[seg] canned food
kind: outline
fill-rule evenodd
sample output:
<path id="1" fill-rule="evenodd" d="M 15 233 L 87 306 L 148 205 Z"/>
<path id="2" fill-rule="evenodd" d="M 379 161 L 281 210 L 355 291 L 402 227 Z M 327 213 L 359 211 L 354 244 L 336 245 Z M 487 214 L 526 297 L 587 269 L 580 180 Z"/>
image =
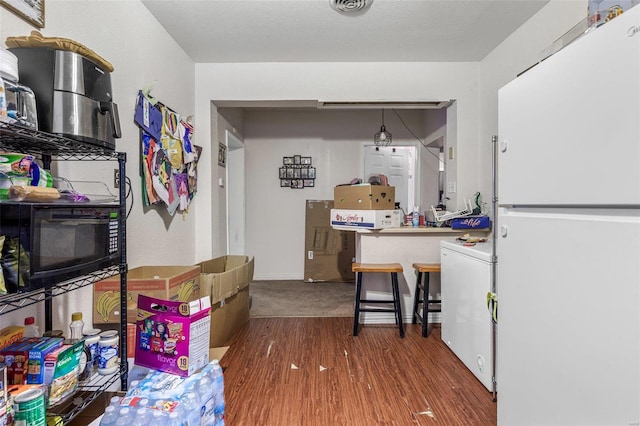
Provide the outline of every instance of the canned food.
<path id="1" fill-rule="evenodd" d="M 43 388 L 32 388 L 19 394 L 14 397 L 14 421 L 16 425 L 33 426 L 46 426 L 45 399 L 45 394 Z"/>

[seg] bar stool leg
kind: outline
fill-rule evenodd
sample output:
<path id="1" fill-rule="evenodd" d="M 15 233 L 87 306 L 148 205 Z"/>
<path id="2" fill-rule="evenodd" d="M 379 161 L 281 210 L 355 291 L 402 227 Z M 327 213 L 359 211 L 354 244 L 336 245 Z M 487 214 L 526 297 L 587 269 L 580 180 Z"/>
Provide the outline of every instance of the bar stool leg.
<path id="1" fill-rule="evenodd" d="M 394 302 L 394 305 L 396 309 L 396 314 L 397 322 L 399 329 L 400 337 L 403 338 L 405 336 L 403 324 L 402 311 L 399 293 L 399 289 L 397 273 L 393 272 L 392 275 L 392 286 Z"/>
<path id="2" fill-rule="evenodd" d="M 356 297 L 355 304 L 354 321 L 353 336 L 357 336 L 359 331 L 359 326 L 360 304 L 361 294 L 362 276 L 362 272 L 356 272 Z"/>
<path id="3" fill-rule="evenodd" d="M 422 277 L 422 272 L 417 272 L 417 276 L 415 288 L 415 293 L 412 314 L 412 324 L 417 324 L 417 316 L 418 308 L 420 301 L 420 285 Z"/>
<path id="4" fill-rule="evenodd" d="M 428 309 L 429 303 L 429 289 L 430 273 L 425 271 L 425 279 L 423 285 L 424 290 L 423 301 L 423 310 L 422 333 L 422 337 L 426 337 L 428 332 L 428 317 L 429 307 Z"/>

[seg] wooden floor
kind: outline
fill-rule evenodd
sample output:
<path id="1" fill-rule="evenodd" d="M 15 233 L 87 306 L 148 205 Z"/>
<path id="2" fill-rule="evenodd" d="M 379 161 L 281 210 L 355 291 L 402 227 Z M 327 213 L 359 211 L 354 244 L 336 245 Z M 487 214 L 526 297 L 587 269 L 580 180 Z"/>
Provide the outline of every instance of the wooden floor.
<path id="1" fill-rule="evenodd" d="M 353 318 L 253 318 L 227 343 L 231 347 L 221 361 L 224 371 L 226 406 L 226 424 L 232 426 L 243 425 L 286 426 L 301 425 L 475 425 L 496 425 L 496 406 L 491 394 L 441 341 L 439 328 L 434 328 L 428 338 L 421 338 L 419 326 L 407 324 L 406 337 L 402 340 L 395 325 L 363 325 L 357 337 L 352 336 Z"/>

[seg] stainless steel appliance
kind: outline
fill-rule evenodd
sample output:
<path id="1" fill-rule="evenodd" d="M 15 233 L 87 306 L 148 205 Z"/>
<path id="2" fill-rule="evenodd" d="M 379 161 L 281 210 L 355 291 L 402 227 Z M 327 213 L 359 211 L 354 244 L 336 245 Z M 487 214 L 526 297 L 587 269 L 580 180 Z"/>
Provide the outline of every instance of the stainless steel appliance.
<path id="1" fill-rule="evenodd" d="M 38 125 L 40 130 L 80 140 L 109 149 L 115 149 L 115 139 L 121 137 L 117 105 L 113 101 L 110 74 L 99 66 L 87 58 L 74 52 L 45 48 L 10 48 L 10 52 L 18 58 L 20 82 L 33 90 L 37 104 Z"/>
<path id="2" fill-rule="evenodd" d="M 48 286 L 120 263 L 119 228 L 119 204 L 59 203 L 35 203 L 3 201 L 0 205 L 0 235 L 4 236 L 1 265 L 9 292 L 29 291 Z"/>
<path id="3" fill-rule="evenodd" d="M 4 80 L 6 102 L 7 114 L 9 118 L 15 119 L 18 124 L 36 130 L 38 129 L 37 109 L 35 97 L 33 92 L 30 88 L 23 85 L 6 80 Z"/>

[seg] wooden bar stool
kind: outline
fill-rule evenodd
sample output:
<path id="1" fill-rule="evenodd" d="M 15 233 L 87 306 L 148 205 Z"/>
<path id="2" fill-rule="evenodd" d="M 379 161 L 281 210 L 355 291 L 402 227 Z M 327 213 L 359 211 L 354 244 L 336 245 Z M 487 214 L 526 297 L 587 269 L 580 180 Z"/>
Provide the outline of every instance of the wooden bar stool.
<path id="1" fill-rule="evenodd" d="M 403 272 L 403 268 L 401 264 L 397 263 L 382 264 L 360 263 L 352 263 L 352 272 L 356 272 L 356 295 L 353 336 L 357 336 L 359 329 L 359 318 L 361 312 L 394 312 L 396 323 L 399 328 L 400 337 L 404 338 L 404 331 L 401 304 L 400 300 L 397 274 Z M 362 274 L 365 273 L 391 273 L 392 294 L 393 296 L 392 300 L 375 300 L 361 299 Z M 364 308 L 360 307 L 360 303 L 369 304 L 393 304 L 393 308 L 388 307 L 374 308 Z"/>
<path id="2" fill-rule="evenodd" d="M 412 323 L 416 325 L 419 320 L 422 325 L 422 337 L 427 337 L 428 329 L 428 312 L 441 312 L 441 299 L 429 299 L 429 283 L 430 273 L 435 272 L 441 272 L 441 264 L 434 264 L 414 263 L 413 266 L 417 273 L 413 310 Z M 429 306 L 431 304 L 439 304 L 440 306 L 433 308 Z M 419 311 L 419 305 L 422 304 L 422 312 Z"/>

